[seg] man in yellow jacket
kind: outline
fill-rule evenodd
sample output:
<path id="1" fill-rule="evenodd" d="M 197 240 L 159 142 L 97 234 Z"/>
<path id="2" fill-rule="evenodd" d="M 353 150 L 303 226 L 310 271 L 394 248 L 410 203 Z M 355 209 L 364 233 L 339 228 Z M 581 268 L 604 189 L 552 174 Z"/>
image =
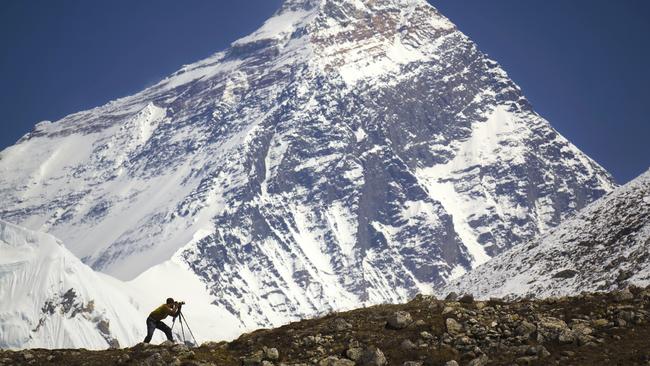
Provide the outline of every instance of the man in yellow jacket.
<path id="1" fill-rule="evenodd" d="M 158 329 L 164 332 L 168 340 L 173 341 L 171 328 L 161 321 L 168 316 L 176 317 L 179 314 L 182 303 L 180 302 L 175 302 L 173 298 L 167 298 L 166 302 L 151 312 L 146 321 L 147 327 L 147 335 L 144 340 L 144 343 L 149 343 L 155 330 Z"/>

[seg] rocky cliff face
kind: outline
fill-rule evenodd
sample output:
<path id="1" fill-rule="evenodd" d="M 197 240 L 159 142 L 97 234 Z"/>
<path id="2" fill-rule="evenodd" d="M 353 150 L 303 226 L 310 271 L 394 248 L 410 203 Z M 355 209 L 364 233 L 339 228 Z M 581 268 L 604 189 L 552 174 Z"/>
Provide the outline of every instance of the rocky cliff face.
<path id="1" fill-rule="evenodd" d="M 203 280 L 218 306 L 237 316 L 245 327 L 267 326 L 326 311 L 388 301 L 403 301 L 418 292 L 429 292 L 502 251 L 529 240 L 615 187 L 610 176 L 538 116 L 515 84 L 445 17 L 423 0 L 290 0 L 256 32 L 233 43 L 229 49 L 187 66 L 145 91 L 91 110 L 76 113 L 54 123 L 44 122 L 0 155 L 0 218 L 55 234 L 89 266 L 127 280 L 177 255 Z"/>
<path id="2" fill-rule="evenodd" d="M 650 170 L 631 182 L 593 203 L 570 219 L 540 238 L 514 248 L 448 285 L 444 291 L 456 291 L 486 298 L 493 296 L 534 297 L 558 296 L 576 294 L 582 291 L 609 291 L 627 287 L 631 284 L 646 286 L 650 283 Z"/>

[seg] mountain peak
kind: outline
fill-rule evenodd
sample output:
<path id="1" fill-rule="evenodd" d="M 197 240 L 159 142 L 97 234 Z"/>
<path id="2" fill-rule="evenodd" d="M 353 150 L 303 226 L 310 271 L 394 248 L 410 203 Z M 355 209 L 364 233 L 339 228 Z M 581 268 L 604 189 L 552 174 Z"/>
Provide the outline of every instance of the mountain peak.
<path id="1" fill-rule="evenodd" d="M 0 217 L 29 228 L 45 230 L 57 236 L 85 263 L 122 279 L 131 279 L 173 257 L 183 263 L 182 270 L 203 282 L 219 306 L 241 322 L 242 328 L 277 325 L 305 316 L 367 304 L 406 300 L 418 292 L 431 291 L 493 256 L 538 235 L 615 187 L 609 175 L 536 114 L 518 87 L 459 30 L 424 0 L 289 1 L 260 29 L 210 58 L 188 65 L 156 85 L 137 94 L 41 127 L 2 154 L 0 161 Z"/>
<path id="2" fill-rule="evenodd" d="M 392 0 L 376 1 L 342 0 L 335 1 L 291 0 L 285 3 L 278 12 L 253 33 L 234 42 L 233 45 L 239 56 L 241 49 L 247 50 L 267 46 L 274 48 L 285 58 L 291 58 L 294 63 L 300 62 L 311 65 L 316 71 L 329 73 L 334 70 L 341 74 L 346 83 L 353 84 L 367 76 L 395 73 L 404 65 L 413 62 L 435 59 L 442 39 L 456 30 L 452 23 L 424 0 Z"/>

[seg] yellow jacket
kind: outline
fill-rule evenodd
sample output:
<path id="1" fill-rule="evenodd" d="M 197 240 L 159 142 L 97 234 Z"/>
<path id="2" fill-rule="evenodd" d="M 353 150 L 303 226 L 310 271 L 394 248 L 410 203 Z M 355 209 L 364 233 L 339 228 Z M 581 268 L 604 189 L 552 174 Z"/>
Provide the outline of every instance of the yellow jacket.
<path id="1" fill-rule="evenodd" d="M 160 306 L 150 313 L 149 317 L 157 321 L 160 321 L 164 319 L 168 316 L 174 316 L 178 313 L 178 308 L 175 304 L 173 305 L 162 304 L 161 306 Z"/>

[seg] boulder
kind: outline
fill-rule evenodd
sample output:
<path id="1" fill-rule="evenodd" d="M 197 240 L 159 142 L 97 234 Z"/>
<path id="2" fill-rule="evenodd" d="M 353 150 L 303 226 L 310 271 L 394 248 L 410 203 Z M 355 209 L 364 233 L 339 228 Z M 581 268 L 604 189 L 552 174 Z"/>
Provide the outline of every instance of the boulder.
<path id="1" fill-rule="evenodd" d="M 557 337 L 557 341 L 562 344 L 569 344 L 574 342 L 576 338 L 574 332 L 569 329 L 566 329 L 561 331 L 559 335 Z"/>
<path id="2" fill-rule="evenodd" d="M 458 294 L 455 292 L 450 292 L 445 298 L 446 301 L 457 301 L 458 297 Z"/>
<path id="3" fill-rule="evenodd" d="M 486 355 L 482 355 L 470 361 L 467 365 L 468 366 L 484 366 L 488 364 L 489 360 L 489 359 Z"/>
<path id="4" fill-rule="evenodd" d="M 447 318 L 445 321 L 447 332 L 452 335 L 457 335 L 462 333 L 463 331 L 463 326 L 453 318 Z"/>
<path id="5" fill-rule="evenodd" d="M 401 329 L 405 328 L 412 323 L 412 319 L 411 314 L 405 311 L 399 311 L 390 315 L 387 322 L 388 327 L 395 329 Z"/>
<path id="6" fill-rule="evenodd" d="M 363 349 L 359 347 L 352 347 L 354 348 L 349 348 L 346 352 L 346 356 L 350 359 L 354 361 L 357 361 L 362 357 L 363 353 Z"/>
<path id="7" fill-rule="evenodd" d="M 530 338 L 531 334 L 533 334 L 537 329 L 537 327 L 533 324 L 529 322 L 524 320 L 515 328 L 515 334 L 526 338 Z"/>
<path id="8" fill-rule="evenodd" d="M 457 300 L 461 303 L 470 304 L 474 302 L 474 296 L 471 294 L 466 294 L 464 295 Z"/>
<path id="9" fill-rule="evenodd" d="M 541 336 L 543 340 L 551 341 L 555 341 L 559 339 L 560 334 L 564 334 L 566 338 L 571 332 L 567 324 L 562 320 L 552 317 L 542 317 L 537 324 L 537 330 L 538 336 Z"/>
<path id="10" fill-rule="evenodd" d="M 634 295 L 630 290 L 629 288 L 613 292 L 614 300 L 619 302 L 626 301 L 634 299 Z"/>
<path id="11" fill-rule="evenodd" d="M 401 342 L 400 347 L 404 350 L 409 351 L 407 350 L 412 350 L 417 348 L 416 344 L 409 339 L 405 339 L 405 340 Z"/>
<path id="12" fill-rule="evenodd" d="M 354 366 L 355 362 L 351 360 L 345 359 L 340 359 L 334 356 L 330 356 L 324 359 L 323 359 L 318 362 L 318 366 Z"/>
<path id="13" fill-rule="evenodd" d="M 574 322 L 571 326 L 571 329 L 576 333 L 582 334 L 585 335 L 589 335 L 593 334 L 594 330 L 589 325 L 586 321 L 576 321 L 578 322 Z"/>
<path id="14" fill-rule="evenodd" d="M 591 321 L 592 326 L 598 328 L 600 328 L 605 327 L 609 325 L 609 321 L 607 319 L 599 318 L 601 319 L 596 319 Z"/>
<path id="15" fill-rule="evenodd" d="M 364 352 L 361 358 L 358 363 L 359 365 L 364 366 L 383 366 L 387 364 L 387 360 L 382 351 L 378 348 L 374 346 L 370 346 L 364 350 Z"/>
<path id="16" fill-rule="evenodd" d="M 279 351 L 275 348 L 271 348 L 263 347 L 263 358 L 265 359 L 274 361 L 279 359 Z"/>
<path id="17" fill-rule="evenodd" d="M 344 331 L 352 328 L 352 325 L 344 319 L 340 318 L 337 318 L 332 321 L 331 325 L 330 325 L 333 330 L 338 331 Z"/>

